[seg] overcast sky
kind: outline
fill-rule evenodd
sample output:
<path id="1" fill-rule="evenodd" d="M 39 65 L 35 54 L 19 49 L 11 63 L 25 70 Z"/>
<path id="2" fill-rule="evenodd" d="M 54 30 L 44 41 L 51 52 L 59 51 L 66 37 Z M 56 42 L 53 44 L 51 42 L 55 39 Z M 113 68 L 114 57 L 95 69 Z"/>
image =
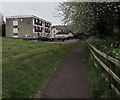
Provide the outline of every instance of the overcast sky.
<path id="1" fill-rule="evenodd" d="M 62 23 L 61 18 L 56 16 L 58 16 L 58 11 L 56 9 L 59 3 L 60 2 L 3 2 L 2 5 L 2 12 L 5 17 L 8 16 L 23 15 L 35 15 L 39 17 L 48 21 L 52 22 L 52 25 L 61 25 Z"/>

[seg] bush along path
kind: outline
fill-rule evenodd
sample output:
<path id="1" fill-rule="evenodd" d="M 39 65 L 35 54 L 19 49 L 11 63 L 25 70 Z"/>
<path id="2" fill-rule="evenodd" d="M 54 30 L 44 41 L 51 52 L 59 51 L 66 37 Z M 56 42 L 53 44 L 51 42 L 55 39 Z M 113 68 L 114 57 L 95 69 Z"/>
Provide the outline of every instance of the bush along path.
<path id="1" fill-rule="evenodd" d="M 51 77 L 48 81 L 43 87 L 40 93 L 36 94 L 36 98 L 89 98 L 90 96 L 89 88 L 88 83 L 87 75 L 84 62 L 82 42 L 80 40 L 80 43 L 67 54 L 64 58 L 60 65 L 55 71 Z"/>

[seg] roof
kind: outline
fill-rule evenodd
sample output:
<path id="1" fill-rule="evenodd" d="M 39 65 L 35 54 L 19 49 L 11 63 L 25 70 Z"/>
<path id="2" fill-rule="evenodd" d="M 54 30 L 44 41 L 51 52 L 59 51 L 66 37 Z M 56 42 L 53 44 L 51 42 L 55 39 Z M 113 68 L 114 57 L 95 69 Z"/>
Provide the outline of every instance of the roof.
<path id="1" fill-rule="evenodd" d="M 58 25 L 60 26 L 54 26 L 51 28 L 55 28 L 59 30 L 68 30 L 64 27 L 66 26 L 62 26 Z"/>
<path id="2" fill-rule="evenodd" d="M 15 16 L 7 16 L 6 19 L 13 18 L 27 18 L 31 17 L 32 18 L 36 18 L 46 22 L 51 23 L 51 22 L 45 20 L 36 16 L 32 15 L 19 15 Z"/>
<path id="3" fill-rule="evenodd" d="M 57 34 L 69 34 L 69 31 L 67 31 L 63 32 L 65 31 L 56 33 Z"/>

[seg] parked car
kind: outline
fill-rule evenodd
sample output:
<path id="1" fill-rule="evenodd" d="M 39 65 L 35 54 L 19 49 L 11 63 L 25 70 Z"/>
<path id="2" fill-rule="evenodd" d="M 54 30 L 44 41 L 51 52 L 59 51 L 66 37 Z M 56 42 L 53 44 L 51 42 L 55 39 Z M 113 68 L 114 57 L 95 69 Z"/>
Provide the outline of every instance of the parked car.
<path id="1" fill-rule="evenodd" d="M 62 41 L 62 42 L 67 39 L 67 38 L 63 36 L 60 36 L 56 37 L 56 39 Z"/>
<path id="2" fill-rule="evenodd" d="M 46 41 L 53 41 L 55 39 L 45 36 L 41 36 L 37 38 L 39 39 L 37 40 Z"/>
<path id="3" fill-rule="evenodd" d="M 24 40 L 33 40 L 37 39 L 33 36 L 29 34 L 28 34 L 24 36 L 23 39 Z"/>

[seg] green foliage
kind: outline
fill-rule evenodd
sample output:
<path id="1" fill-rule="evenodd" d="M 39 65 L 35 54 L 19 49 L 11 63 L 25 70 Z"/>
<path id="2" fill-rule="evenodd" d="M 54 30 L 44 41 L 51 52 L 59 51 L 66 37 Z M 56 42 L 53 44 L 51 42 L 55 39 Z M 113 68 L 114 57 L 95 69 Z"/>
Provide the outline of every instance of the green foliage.
<path id="1" fill-rule="evenodd" d="M 0 11 L 0 36 L 5 36 L 6 32 L 5 29 L 6 31 L 5 21 L 3 19 L 3 15 Z"/>
<path id="2" fill-rule="evenodd" d="M 120 19 L 120 2 L 75 2 L 73 1 L 75 0 L 69 0 L 73 2 L 66 2 L 60 3 L 59 8 L 60 13 L 62 13 L 63 20 L 65 24 L 71 25 L 71 30 L 75 29 L 74 28 L 77 29 L 73 31 L 78 32 L 83 32 L 87 35 L 95 35 L 95 36 L 99 34 L 100 37 L 104 36 L 108 36 L 112 34 L 117 37 L 118 36 L 120 36 L 119 34 L 120 32 L 120 27 L 119 23 Z M 72 27 L 73 26 L 73 29 Z"/>
<path id="3" fill-rule="evenodd" d="M 74 34 L 74 38 L 78 39 L 82 39 L 81 40 L 85 38 L 84 33 L 80 32 L 82 33 L 78 33 Z"/>
<path id="4" fill-rule="evenodd" d="M 106 74 L 105 70 L 102 68 L 96 60 L 91 58 L 89 49 L 88 48 L 87 44 L 85 44 L 84 48 L 85 52 L 84 52 L 86 64 L 88 74 L 89 78 L 88 76 L 89 79 L 90 89 L 92 97 L 93 98 L 118 98 L 118 97 L 112 89 L 111 91 L 110 84 L 109 85 L 110 81 L 106 81 L 105 77 L 107 77 L 109 80 L 109 77 L 107 75 L 109 74 Z M 94 64 L 94 61 L 97 65 L 97 68 Z"/>
<path id="5" fill-rule="evenodd" d="M 4 21 L 3 20 L 2 27 L 2 36 L 5 36 L 6 34 L 6 25 Z"/>
<path id="6" fill-rule="evenodd" d="M 3 60 L 2 67 L 3 65 L 2 74 L 3 78 L 2 83 L 3 83 L 2 88 L 3 86 L 3 98 L 29 98 L 33 96 L 38 90 L 40 90 L 43 85 L 62 59 L 64 56 L 75 44 L 68 44 L 64 45 L 55 43 L 57 44 L 39 42 L 25 41 L 17 39 L 7 38 L 3 38 L 3 49 L 2 47 L 3 53 Z"/>
<path id="7" fill-rule="evenodd" d="M 96 48 L 107 54 L 108 54 L 113 57 L 119 60 L 120 60 L 120 41 L 115 40 L 110 38 L 102 39 L 92 37 L 88 39 L 87 39 L 89 43 L 93 44 Z"/>

